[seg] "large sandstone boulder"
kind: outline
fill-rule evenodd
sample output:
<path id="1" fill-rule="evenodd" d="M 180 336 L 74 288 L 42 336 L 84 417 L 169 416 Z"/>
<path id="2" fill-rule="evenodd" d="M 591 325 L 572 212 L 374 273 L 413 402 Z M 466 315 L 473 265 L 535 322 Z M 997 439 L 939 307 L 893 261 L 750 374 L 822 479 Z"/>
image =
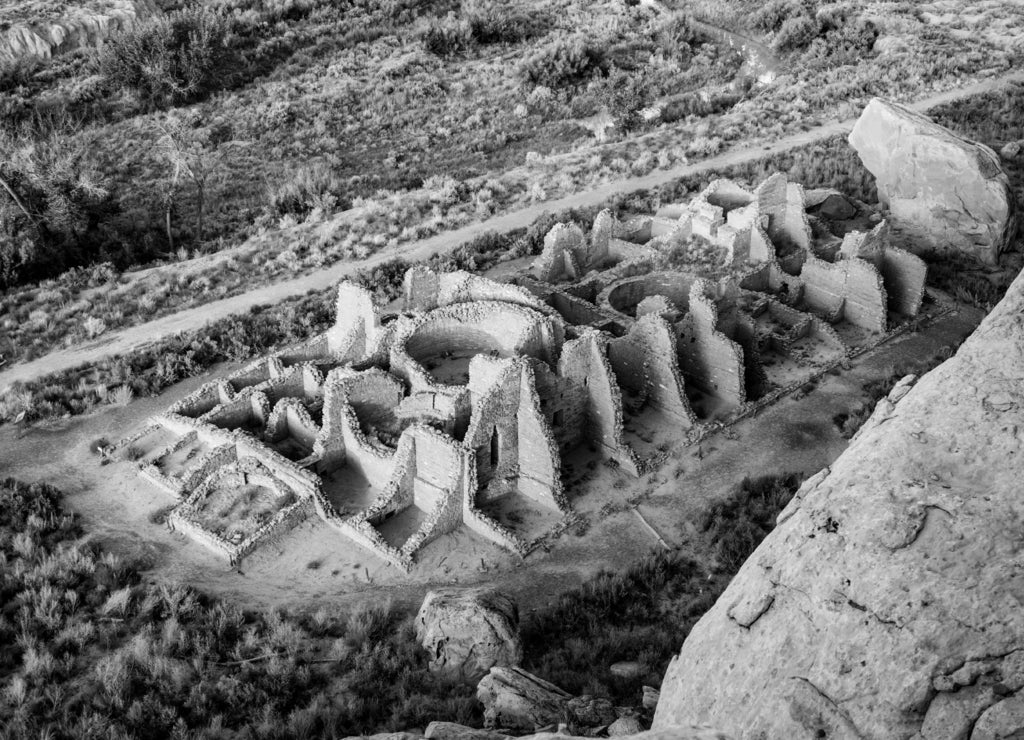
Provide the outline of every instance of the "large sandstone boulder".
<path id="1" fill-rule="evenodd" d="M 749 559 L 715 605 L 693 629 L 665 675 L 653 728 L 682 723 L 709 723 L 739 738 L 970 739 L 1022 736 L 1024 720 L 1024 481 L 1024 274 L 954 357 L 912 385 L 901 383 L 828 471 L 813 477 L 779 518 L 779 525 Z"/>
<path id="2" fill-rule="evenodd" d="M 1007 248 L 1015 230 L 1014 197 L 997 155 L 986 146 L 960 137 L 926 117 L 901 106 L 875 98 L 868 104 L 850 134 L 849 141 L 869 171 L 876 177 L 880 201 L 889 210 L 894 227 L 908 239 L 908 247 L 919 253 L 965 253 L 988 263 L 995 263 L 999 254 Z"/>
<path id="3" fill-rule="evenodd" d="M 479 680 L 494 666 L 517 666 L 522 658 L 517 604 L 509 597 L 488 588 L 468 589 L 439 589 L 428 593 L 415 619 L 416 634 L 421 643 L 431 656 L 431 670 L 456 673 L 471 681 Z"/>

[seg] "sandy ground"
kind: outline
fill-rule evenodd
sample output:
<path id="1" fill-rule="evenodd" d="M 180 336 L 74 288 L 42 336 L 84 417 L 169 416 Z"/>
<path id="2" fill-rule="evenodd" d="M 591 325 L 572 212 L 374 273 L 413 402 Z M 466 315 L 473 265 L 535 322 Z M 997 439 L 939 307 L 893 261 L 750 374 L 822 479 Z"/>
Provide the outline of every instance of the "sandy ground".
<path id="1" fill-rule="evenodd" d="M 150 579 L 185 583 L 249 607 L 315 608 L 326 602 L 346 609 L 365 601 L 389 600 L 402 607 L 416 607 L 429 587 L 442 584 L 492 583 L 515 595 L 525 609 L 534 608 L 603 568 L 618 568 L 660 545 L 651 528 L 673 547 L 698 548 L 694 523 L 710 501 L 727 496 L 744 477 L 790 471 L 811 474 L 834 460 L 847 446 L 831 419 L 861 404 L 863 383 L 886 374 L 899 362 L 931 355 L 968 335 L 982 318 L 981 311 L 965 308 L 943 317 L 919 333 L 901 336 L 856 359 L 848 370 L 826 376 L 806 395 L 795 394 L 693 447 L 677 445 L 662 468 L 637 480 L 580 452 L 570 456 L 569 490 L 579 521 L 555 536 L 522 560 L 462 529 L 425 547 L 412 573 L 403 574 L 332 530 L 314 517 L 253 553 L 236 569 L 194 542 L 157 523 L 175 499 L 137 477 L 128 462 L 103 465 L 92 450 L 99 439 L 117 440 L 210 378 L 206 376 L 183 382 L 156 398 L 139 399 L 124 407 L 106 407 L 85 416 L 37 427 L 11 426 L 0 428 L 0 475 L 50 483 L 67 492 L 67 505 L 82 516 L 88 535 L 140 565 Z M 553 520 L 533 511 L 517 523 L 529 537 L 552 529 Z M 211 374 L 222 375 L 234 366 L 220 366 Z M 635 501 L 647 527 L 628 504 Z"/>
<path id="2" fill-rule="evenodd" d="M 369 268 L 398 257 L 413 261 L 424 260 L 435 254 L 446 252 L 486 232 L 505 232 L 527 226 L 543 213 L 596 205 L 617 194 L 653 188 L 681 178 L 757 159 L 767 154 L 793 149 L 851 131 L 855 119 L 831 122 L 764 145 L 755 145 L 733 150 L 700 162 L 652 172 L 648 175 L 611 182 L 597 189 L 542 203 L 413 243 L 386 249 L 365 260 L 339 263 L 307 275 L 261 287 L 240 295 L 212 302 L 139 325 L 112 332 L 97 341 L 53 352 L 30 362 L 11 365 L 0 370 L 0 393 L 15 381 L 25 381 L 133 350 L 179 332 L 193 330 L 221 317 L 246 312 L 253 306 L 276 303 L 288 297 L 327 288 L 363 269 Z M 1012 80 L 1024 80 L 1024 71 L 1015 71 L 961 88 L 930 96 L 909 105 L 912 109 L 924 111 L 941 104 L 993 90 Z M 186 261 L 163 268 L 176 272 L 189 268 Z"/>

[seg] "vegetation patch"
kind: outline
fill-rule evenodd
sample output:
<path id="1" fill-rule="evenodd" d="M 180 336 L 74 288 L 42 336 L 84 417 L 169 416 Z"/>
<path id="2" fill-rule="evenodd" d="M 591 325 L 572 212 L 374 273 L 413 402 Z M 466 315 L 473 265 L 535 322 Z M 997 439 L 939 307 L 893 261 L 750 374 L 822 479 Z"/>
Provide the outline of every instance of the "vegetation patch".
<path id="1" fill-rule="evenodd" d="M 57 740 L 107 737 L 222 738 L 238 736 L 327 738 L 426 725 L 430 720 L 447 720 L 480 727 L 483 715 L 472 686 L 431 674 L 428 654 L 417 644 L 412 617 L 383 606 L 360 608 L 347 616 L 324 607 L 310 614 L 246 612 L 182 585 L 143 583 L 132 565 L 83 541 L 80 521 L 62 510 L 57 489 L 9 480 L 0 482 L 0 596 L 4 606 L 0 614 L 0 721 L 11 737 L 52 737 Z M 650 555 L 621 573 L 603 573 L 524 619 L 525 668 L 574 692 L 588 691 L 622 704 L 637 705 L 642 684 L 656 685 L 693 624 L 722 591 L 735 570 L 724 562 L 713 572 L 675 551 Z M 723 507 L 727 511 L 708 532 L 736 555 L 753 549 L 797 487 L 794 476 L 745 481 Z M 640 660 L 649 668 L 646 675 L 626 679 L 609 673 L 606 666 L 621 659 Z"/>

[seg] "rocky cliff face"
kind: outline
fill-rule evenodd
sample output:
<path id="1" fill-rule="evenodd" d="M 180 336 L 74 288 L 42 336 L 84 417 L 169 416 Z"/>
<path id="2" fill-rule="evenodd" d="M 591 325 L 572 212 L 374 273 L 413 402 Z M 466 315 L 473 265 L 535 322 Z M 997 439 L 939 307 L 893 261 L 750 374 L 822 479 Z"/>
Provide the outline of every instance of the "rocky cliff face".
<path id="1" fill-rule="evenodd" d="M 16 23 L 0 34 L 0 64 L 10 63 L 20 58 L 33 56 L 48 59 L 55 55 L 83 47 L 99 45 L 103 40 L 131 26 L 155 11 L 155 4 L 150 0 L 110 0 L 100 9 L 93 10 L 79 9 L 69 13 L 65 19 L 43 23 Z"/>
<path id="2" fill-rule="evenodd" d="M 992 264 L 1008 246 L 1015 230 L 1015 200 L 998 156 L 986 146 L 960 137 L 926 117 L 896 104 L 874 98 L 865 109 L 848 138 L 868 170 L 876 177 L 880 200 L 889 209 L 891 225 L 905 234 L 916 251 L 943 254 L 962 252 Z"/>
<path id="3" fill-rule="evenodd" d="M 1024 279 L 1023 275 L 955 356 L 909 388 L 909 382 L 894 390 L 831 468 L 810 479 L 779 518 L 781 523 L 750 558 L 725 593 L 691 633 L 666 674 L 653 727 L 682 723 L 709 723 L 739 738 L 992 738 L 1024 733 L 1024 352 Z"/>

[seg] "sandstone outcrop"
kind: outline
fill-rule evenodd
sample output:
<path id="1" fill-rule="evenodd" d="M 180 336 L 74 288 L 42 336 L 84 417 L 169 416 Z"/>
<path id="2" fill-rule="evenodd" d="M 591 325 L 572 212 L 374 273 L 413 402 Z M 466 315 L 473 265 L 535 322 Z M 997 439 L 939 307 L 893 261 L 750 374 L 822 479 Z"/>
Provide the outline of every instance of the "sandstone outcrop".
<path id="1" fill-rule="evenodd" d="M 439 589 L 428 593 L 416 617 L 415 625 L 418 639 L 431 656 L 430 668 L 436 672 L 453 672 L 471 681 L 479 680 L 494 666 L 516 666 L 522 659 L 522 649 L 519 634 L 518 607 L 512 599 L 492 589 L 476 588 L 472 589 Z"/>
<path id="2" fill-rule="evenodd" d="M 24 57 L 47 58 L 79 48 L 99 45 L 107 38 L 131 27 L 156 9 L 152 0 L 107 0 L 92 10 L 84 8 L 71 11 L 67 17 L 47 23 L 15 23 L 0 34 L 0 63 L 9 63 Z"/>
<path id="3" fill-rule="evenodd" d="M 710 723 L 739 738 L 1000 738 L 1024 731 L 1021 703 L 1024 692 L 1024 503 L 1020 486 L 1024 465 L 1024 276 L 1019 276 L 1003 300 L 952 358 L 914 384 L 902 381 L 832 466 L 809 480 L 712 609 L 696 625 L 667 671 L 654 721 L 655 729 L 678 723 Z"/>
<path id="4" fill-rule="evenodd" d="M 1007 248 L 1015 229 L 1015 201 L 1007 177 L 1001 168 L 999 157 L 987 146 L 960 137 L 926 117 L 899 105 L 875 98 L 868 104 L 850 134 L 849 140 L 866 167 L 876 177 L 880 202 L 889 212 L 892 225 L 908 239 L 916 252 L 940 254 L 964 253 L 988 263 L 996 263 L 999 254 Z"/>

